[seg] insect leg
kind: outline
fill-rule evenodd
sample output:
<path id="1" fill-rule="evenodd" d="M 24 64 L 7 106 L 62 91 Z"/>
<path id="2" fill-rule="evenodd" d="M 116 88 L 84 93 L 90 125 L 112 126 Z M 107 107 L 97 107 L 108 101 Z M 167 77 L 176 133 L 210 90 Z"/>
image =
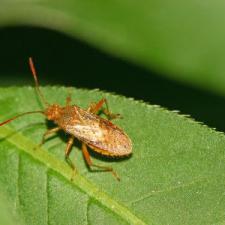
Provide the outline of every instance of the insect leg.
<path id="1" fill-rule="evenodd" d="M 99 110 L 100 110 L 104 103 L 105 103 L 106 107 L 107 108 L 103 110 L 103 112 L 108 118 L 110 120 L 121 117 L 120 114 L 114 114 L 110 112 L 107 99 L 106 98 L 102 98 L 99 102 L 95 103 L 92 103 L 88 109 L 89 112 L 97 114 Z"/>
<path id="2" fill-rule="evenodd" d="M 71 93 L 72 89 L 70 87 L 67 98 L 66 99 L 66 106 L 70 106 L 71 104 L 72 98 L 71 97 Z"/>
<path id="3" fill-rule="evenodd" d="M 39 145 L 40 148 L 45 142 L 47 138 L 47 136 L 48 136 L 60 130 L 62 128 L 58 127 L 57 127 L 50 129 L 45 132 L 42 138 L 42 140 L 40 144 Z"/>
<path id="4" fill-rule="evenodd" d="M 69 157 L 70 151 L 71 153 L 73 142 L 74 142 L 74 138 L 75 137 L 71 136 L 68 141 L 67 144 L 65 151 L 65 159 L 67 163 L 71 166 L 74 171 L 75 169 L 75 165 L 74 165 Z"/>
<path id="5" fill-rule="evenodd" d="M 108 172 L 112 172 L 113 176 L 119 181 L 120 181 L 120 179 L 116 172 L 114 171 L 112 167 L 108 167 L 100 165 L 93 164 L 91 159 L 90 156 L 90 155 L 87 149 L 87 145 L 84 143 L 82 143 L 82 151 L 84 158 L 90 169 L 92 169 L 92 167 L 96 167 L 102 169 L 102 171 Z"/>

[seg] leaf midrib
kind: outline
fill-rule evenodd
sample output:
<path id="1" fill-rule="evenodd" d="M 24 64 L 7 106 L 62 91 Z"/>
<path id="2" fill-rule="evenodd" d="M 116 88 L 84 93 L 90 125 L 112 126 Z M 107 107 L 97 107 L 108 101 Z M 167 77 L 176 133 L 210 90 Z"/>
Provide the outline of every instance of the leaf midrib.
<path id="1" fill-rule="evenodd" d="M 32 150 L 36 147 L 36 144 L 32 142 L 33 141 L 20 133 L 17 133 L 14 129 L 7 127 L 9 126 L 1 127 L 0 137 L 5 139 L 14 145 L 21 150 L 28 154 L 33 158 L 38 160 L 49 168 L 66 178 L 72 185 L 74 185 L 82 191 L 86 193 L 90 197 L 91 197 L 126 221 L 131 224 L 147 224 L 135 215 L 127 208 L 120 203 L 111 198 L 109 195 L 101 191 L 97 186 L 90 182 L 84 177 L 78 173 L 76 175 L 73 181 L 71 181 L 71 169 L 64 163 L 58 160 L 53 156 L 46 151 L 40 148 L 40 151 L 36 151 Z"/>

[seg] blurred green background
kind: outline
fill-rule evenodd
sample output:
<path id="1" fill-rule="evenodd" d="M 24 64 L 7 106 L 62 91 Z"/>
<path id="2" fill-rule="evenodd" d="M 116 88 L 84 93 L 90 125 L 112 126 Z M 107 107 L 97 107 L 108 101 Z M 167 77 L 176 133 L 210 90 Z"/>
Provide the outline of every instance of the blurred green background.
<path id="1" fill-rule="evenodd" d="M 22 85 L 33 85 L 33 81 L 29 69 L 27 60 L 29 56 L 33 57 L 41 85 L 61 85 L 72 86 L 91 89 L 96 88 L 122 95 L 165 107 L 171 110 L 178 110 L 183 114 L 188 114 L 195 119 L 221 131 L 225 131 L 225 123 L 224 119 L 225 111 L 225 98 L 218 94 L 188 85 L 181 82 L 168 79 L 167 74 L 163 74 L 152 69 L 146 69 L 122 58 L 114 57 L 99 50 L 78 39 L 74 38 L 53 30 L 36 27 L 26 26 L 7 26 L 0 29 L 0 47 L 1 51 L 0 58 L 0 78 L 1 86 Z"/>

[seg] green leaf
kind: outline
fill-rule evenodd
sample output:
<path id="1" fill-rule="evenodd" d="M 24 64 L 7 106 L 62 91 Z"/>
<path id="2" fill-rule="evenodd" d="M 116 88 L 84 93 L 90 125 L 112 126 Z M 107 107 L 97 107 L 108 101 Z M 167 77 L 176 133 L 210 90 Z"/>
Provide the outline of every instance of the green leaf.
<path id="1" fill-rule="evenodd" d="M 124 160 L 110 159 L 93 154 L 93 161 L 99 164 L 111 165 L 121 177 L 121 182 L 117 182 L 111 174 L 92 172 L 88 171 L 81 154 L 79 141 L 73 148 L 71 158 L 75 163 L 78 172 L 73 181 L 69 181 L 72 174 L 71 168 L 64 162 L 64 154 L 66 135 L 61 133 L 52 138 L 44 145 L 43 149 L 34 149 L 40 141 L 43 133 L 46 129 L 46 124 L 40 123 L 44 121 L 43 115 L 30 115 L 16 120 L 0 128 L 0 188 L 5 191 L 26 224 L 66 224 L 184 224 L 222 224 L 225 220 L 225 197 L 224 193 L 225 185 L 225 140 L 224 135 L 185 117 L 158 107 L 102 92 L 73 89 L 72 94 L 74 103 L 84 108 L 104 96 L 109 100 L 110 107 L 113 112 L 122 114 L 124 118 L 115 122 L 128 133 L 133 142 L 133 156 Z M 41 109 L 33 88 L 27 87 L 21 88 L 13 87 L 11 88 L 0 88 L 0 117 L 2 121 L 22 112 Z M 42 88 L 44 94 L 50 103 L 56 102 L 63 105 L 69 89 L 56 87 Z"/>
<path id="2" fill-rule="evenodd" d="M 17 214 L 18 213 L 16 213 L 13 205 L 11 201 L 7 198 L 5 193 L 0 192 L 0 220 L 2 225 L 22 225 L 21 220 L 20 222 Z"/>
<path id="3" fill-rule="evenodd" d="M 219 0 L 209 1 L 208 2 L 192 0 L 188 1 L 147 1 L 143 0 L 137 1 L 130 1 L 126 0 L 120 1 L 111 0 L 105 1 L 88 1 L 78 0 L 52 1 L 48 0 L 30 1 L 2 1 L 0 11 L 0 26 L 25 24 L 40 26 L 58 30 L 86 41 L 99 48 L 118 56 L 123 57 L 145 66 L 145 67 L 159 71 L 163 74 L 176 79 L 194 84 L 224 94 L 225 86 L 225 78 L 224 74 L 225 68 L 225 53 L 224 49 L 225 43 L 225 34 L 223 26 L 225 18 L 224 14 L 225 6 L 224 2 Z"/>

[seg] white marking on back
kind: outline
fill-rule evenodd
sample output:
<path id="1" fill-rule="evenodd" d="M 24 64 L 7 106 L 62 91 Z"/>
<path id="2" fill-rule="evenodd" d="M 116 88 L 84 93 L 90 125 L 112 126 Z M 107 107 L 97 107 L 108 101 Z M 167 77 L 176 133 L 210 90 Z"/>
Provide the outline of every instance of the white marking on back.
<path id="1" fill-rule="evenodd" d="M 68 125 L 67 127 L 68 131 L 74 134 L 84 138 L 88 140 L 97 141 L 99 141 L 103 139 L 104 137 L 104 135 L 102 131 L 99 126 L 93 125 L 92 126 L 88 125 L 80 124 L 76 124 L 72 126 Z"/>

